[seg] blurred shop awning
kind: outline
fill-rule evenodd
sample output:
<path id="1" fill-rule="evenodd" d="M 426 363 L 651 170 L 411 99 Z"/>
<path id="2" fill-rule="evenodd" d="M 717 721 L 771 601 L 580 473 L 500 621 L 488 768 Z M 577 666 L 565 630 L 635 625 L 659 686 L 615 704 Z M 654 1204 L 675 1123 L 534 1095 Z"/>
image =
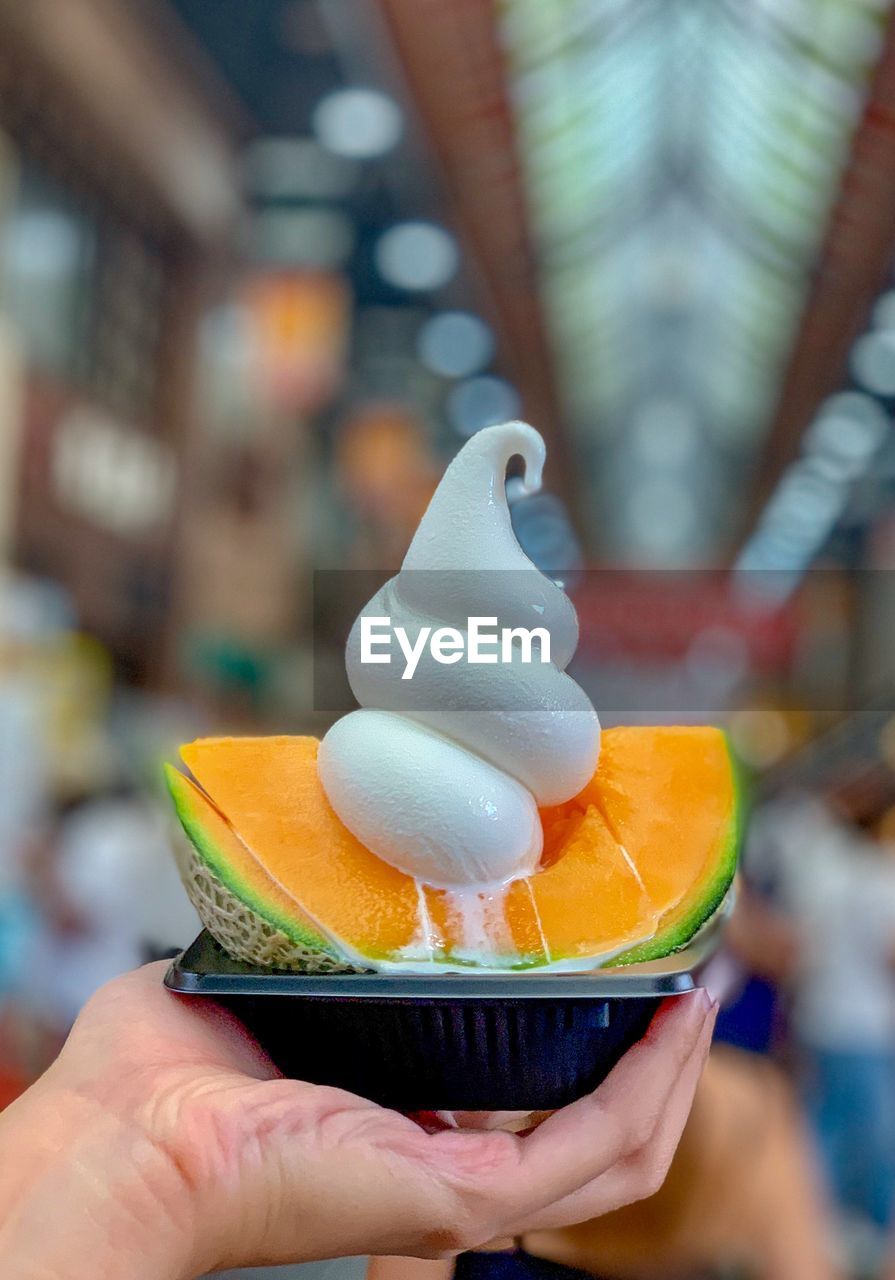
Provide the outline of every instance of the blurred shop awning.
<path id="1" fill-rule="evenodd" d="M 572 477 L 570 456 L 561 428 L 563 417 L 557 398 L 555 371 L 544 322 L 536 259 L 511 101 L 507 92 L 505 56 L 492 7 L 477 0 L 419 0 L 380 0 L 415 103 L 433 140 L 447 178 L 447 186 L 489 288 L 525 408 L 548 439 L 551 457 L 551 481 L 574 504 L 584 496 Z"/>
<path id="2" fill-rule="evenodd" d="M 795 453 L 801 436 L 822 397 L 838 387 L 846 375 L 846 366 L 852 344 L 867 320 L 872 305 L 890 277 L 895 254 L 895 31 L 890 21 L 870 93 L 851 146 L 851 152 L 811 288 L 765 450 L 756 493 L 756 506 L 764 501 Z"/>
<path id="3" fill-rule="evenodd" d="M 762 493 L 821 396 L 841 378 L 846 349 L 891 247 L 892 178 L 878 168 L 883 135 L 891 138 L 886 83 L 888 0 L 717 0 L 599 0 L 562 6 L 535 0 L 381 0 L 414 92 L 496 285 L 529 317 L 534 303 L 519 300 L 535 284 L 594 549 L 608 558 L 674 565 L 717 560 L 735 546 L 752 512 L 762 457 Z M 534 283 L 518 243 L 531 226 L 537 267 Z"/>
<path id="4" fill-rule="evenodd" d="M 469 392 L 489 401 L 477 414 L 523 411 L 543 429 L 551 448 L 550 483 L 569 503 L 596 561 L 664 567 L 730 563 L 761 522 L 826 395 L 846 387 L 848 353 L 890 264 L 895 190 L 891 0 L 584 0 L 560 4 L 534 0 L 277 0 L 248 7 L 240 0 L 168 0 L 246 107 L 255 127 L 250 169 L 260 238 L 300 256 L 312 249 L 351 275 L 359 311 L 356 331 L 386 341 L 383 305 L 394 323 L 403 305 L 406 325 L 380 369 L 384 392 L 420 379 L 412 335 L 437 312 L 480 308 L 498 336 L 497 367 Z M 819 550 L 849 500 L 838 461 L 821 458 L 818 477 L 799 475 L 784 495 L 784 514 L 799 526 L 799 544 L 781 559 L 804 566 Z M 434 253 L 470 260 L 476 287 L 450 264 L 434 285 L 382 279 L 380 249 L 402 226 Z M 880 440 L 875 410 L 852 402 L 844 420 L 867 467 Z M 431 402 L 450 429 L 453 405 Z M 338 120 L 350 133 L 329 146 Z"/>

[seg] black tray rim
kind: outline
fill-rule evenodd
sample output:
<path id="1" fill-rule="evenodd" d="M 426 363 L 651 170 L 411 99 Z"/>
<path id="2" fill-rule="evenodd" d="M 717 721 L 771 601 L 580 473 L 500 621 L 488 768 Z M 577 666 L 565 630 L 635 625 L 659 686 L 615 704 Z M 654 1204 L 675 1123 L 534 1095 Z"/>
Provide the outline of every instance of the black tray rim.
<path id="1" fill-rule="evenodd" d="M 545 973 L 463 974 L 329 973 L 313 975 L 265 969 L 229 959 L 204 929 L 191 946 L 174 958 L 166 974 L 163 985 L 181 995 L 228 998 L 287 997 L 305 999 L 405 1001 L 426 1002 L 477 1000 L 565 1000 L 659 997 L 681 995 L 698 988 L 704 970 L 720 945 L 725 912 L 708 925 L 688 947 L 663 959 L 627 966 L 572 973 Z M 224 968 L 211 972 L 194 967 L 197 958 L 211 943 L 224 959 Z"/>

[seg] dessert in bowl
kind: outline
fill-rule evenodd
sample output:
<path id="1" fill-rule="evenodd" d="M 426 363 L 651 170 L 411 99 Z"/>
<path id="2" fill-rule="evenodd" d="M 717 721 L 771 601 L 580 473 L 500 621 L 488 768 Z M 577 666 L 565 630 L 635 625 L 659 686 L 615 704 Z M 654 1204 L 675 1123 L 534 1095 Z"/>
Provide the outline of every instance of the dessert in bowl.
<path id="1" fill-rule="evenodd" d="M 189 775 L 169 767 L 168 784 L 185 837 L 177 846 L 184 883 L 209 933 L 232 960 L 264 972 L 294 973 L 331 982 L 343 973 L 359 994 L 373 978 L 403 981 L 409 996 L 437 1000 L 449 976 L 453 993 L 474 977 L 500 979 L 500 1001 L 532 999 L 537 978 L 604 974 L 599 998 L 604 1001 L 606 974 L 661 961 L 686 947 L 723 906 L 734 875 L 739 828 L 737 791 L 725 736 L 712 726 L 602 728 L 588 698 L 566 671 L 578 641 L 577 618 L 569 597 L 526 558 L 513 533 L 504 485 L 508 462 L 521 455 L 526 489 L 539 488 L 545 451 L 541 436 L 525 423 L 510 423 L 480 431 L 448 467 L 399 570 L 361 612 L 348 640 L 345 666 L 360 708 L 339 719 L 324 737 L 205 738 L 181 748 Z M 400 639 L 400 652 L 385 656 L 385 622 Z"/>

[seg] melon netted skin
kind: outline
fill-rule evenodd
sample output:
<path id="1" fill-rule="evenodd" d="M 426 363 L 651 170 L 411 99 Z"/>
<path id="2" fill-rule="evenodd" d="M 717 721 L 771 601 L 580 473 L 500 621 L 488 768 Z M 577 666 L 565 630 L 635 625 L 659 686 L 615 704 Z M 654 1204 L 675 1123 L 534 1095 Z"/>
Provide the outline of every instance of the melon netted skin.
<path id="1" fill-rule="evenodd" d="M 183 832 L 174 832 L 173 843 L 176 860 L 184 888 L 203 925 L 230 957 L 257 966 L 279 970 L 312 974 L 359 972 L 355 967 L 311 942 L 289 936 L 240 900 L 219 878 Z"/>
<path id="2" fill-rule="evenodd" d="M 180 825 L 173 833 L 173 848 L 180 875 L 189 898 L 205 928 L 231 957 L 260 967 L 309 973 L 357 972 L 299 909 L 271 884 L 266 895 L 260 895 L 245 883 L 245 871 L 251 867 L 252 858 L 222 815 L 213 808 L 190 781 L 174 769 L 166 767 L 166 780 Z"/>

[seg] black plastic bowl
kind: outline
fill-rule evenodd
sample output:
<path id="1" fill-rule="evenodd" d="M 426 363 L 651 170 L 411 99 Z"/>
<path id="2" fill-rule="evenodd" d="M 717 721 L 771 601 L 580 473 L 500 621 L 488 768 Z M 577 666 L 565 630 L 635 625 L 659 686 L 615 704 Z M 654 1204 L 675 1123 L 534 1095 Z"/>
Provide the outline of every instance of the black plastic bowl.
<path id="1" fill-rule="evenodd" d="M 472 1110 L 546 1110 L 562 1106 L 596 1087 L 623 1055 L 642 1036 L 661 1000 L 696 989 L 701 971 L 717 945 L 719 930 L 711 927 L 685 951 L 656 962 L 579 974 L 457 975 L 327 974 L 312 976 L 269 970 L 232 960 L 205 931 L 172 964 L 164 981 L 171 990 L 192 998 L 210 998 L 233 1011 L 258 1040 L 285 1076 L 342 1088 L 401 1111 Z"/>

